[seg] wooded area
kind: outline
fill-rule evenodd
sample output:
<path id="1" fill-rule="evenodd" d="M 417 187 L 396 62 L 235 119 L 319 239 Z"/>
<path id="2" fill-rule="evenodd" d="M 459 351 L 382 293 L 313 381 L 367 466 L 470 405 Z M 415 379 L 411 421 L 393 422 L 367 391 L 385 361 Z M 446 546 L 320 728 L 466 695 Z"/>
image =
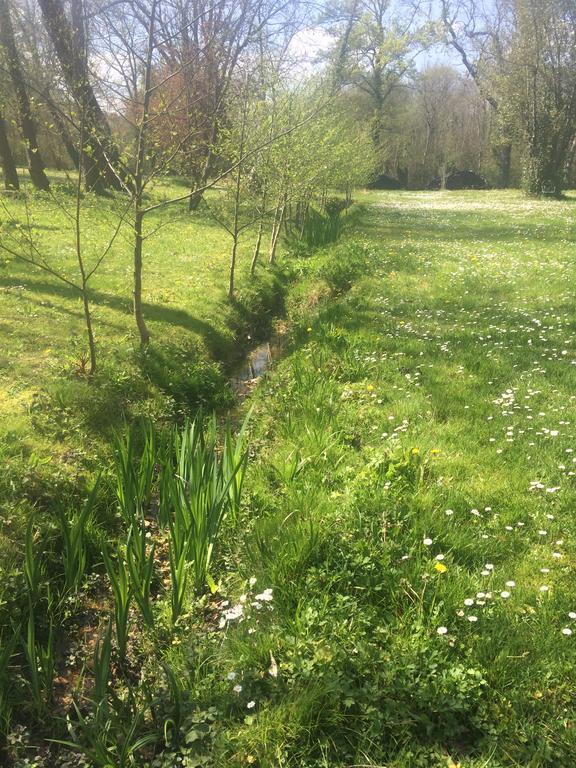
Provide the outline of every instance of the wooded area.
<path id="1" fill-rule="evenodd" d="M 60 0 L 2 1 L 2 66 L 4 74 L 0 96 L 3 123 L 1 158 L 7 187 L 18 187 L 13 163 L 27 163 L 35 187 L 47 189 L 43 166 L 73 169 L 82 155 L 87 189 L 123 189 L 137 195 L 138 145 L 144 152 L 147 177 L 177 172 L 189 179 L 191 209 L 201 200 L 201 189 L 219 173 L 229 172 L 234 159 L 225 143 L 227 132 L 237 130 L 242 100 L 276 122 L 268 137 L 250 131 L 246 175 L 254 174 L 268 153 L 254 151 L 284 129 L 292 130 L 306 111 L 322 110 L 337 103 L 359 131 L 368 130 L 375 148 L 368 174 L 388 173 L 410 188 L 423 188 L 444 169 L 472 170 L 486 176 L 493 187 L 523 184 L 529 194 L 558 193 L 572 180 L 574 152 L 574 7 L 569 0 L 501 0 L 493 4 L 469 0 L 443 0 L 438 7 L 424 2 L 395 5 L 386 0 L 327 3 L 321 10 L 301 2 L 251 0 L 240 5 L 157 1 L 153 4 L 64 2 Z M 323 32 L 316 68 L 298 71 L 299 48 L 292 43 L 308 28 Z"/>

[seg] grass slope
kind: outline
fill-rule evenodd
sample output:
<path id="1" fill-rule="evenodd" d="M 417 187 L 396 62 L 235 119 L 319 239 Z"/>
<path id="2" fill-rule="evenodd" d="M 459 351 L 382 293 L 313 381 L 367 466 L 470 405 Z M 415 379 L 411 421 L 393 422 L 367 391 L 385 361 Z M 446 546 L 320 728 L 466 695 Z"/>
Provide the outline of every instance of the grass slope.
<path id="1" fill-rule="evenodd" d="M 238 703 L 249 716 L 244 725 L 227 729 L 220 764 L 274 766 L 447 766 L 553 766 L 570 764 L 575 746 L 576 597 L 573 592 L 576 550 L 576 452 L 575 245 L 573 235 L 574 202 L 528 202 L 513 192 L 374 195 L 357 239 L 370 254 L 371 270 L 349 293 L 303 314 L 289 353 L 259 391 L 256 419 L 261 448 L 250 473 L 245 528 L 232 559 L 244 577 L 257 576 L 256 588 L 273 587 L 274 611 L 252 610 L 242 625 L 229 622 L 228 636 L 218 650 L 222 676 L 235 671 L 234 684 L 244 684 Z M 346 262 L 346 246 L 339 246 L 332 259 Z"/>
<path id="2" fill-rule="evenodd" d="M 124 196 L 99 197 L 85 194 L 81 206 L 81 240 L 88 271 L 94 266 L 119 227 L 117 237 L 88 285 L 98 352 L 98 372 L 92 381 L 80 374 L 87 347 L 81 298 L 77 290 L 45 271 L 13 258 L 0 248 L 0 467 L 0 499 L 7 521 L 0 533 L 0 559 L 21 536 L 22 507 L 45 506 L 53 496 L 74 492 L 80 478 L 98 471 L 103 453 L 107 452 L 112 431 L 141 414 L 171 421 L 200 407 L 223 409 L 233 402 L 223 365 L 240 356 L 248 334 L 265 330 L 277 299 L 276 285 L 268 272 L 249 289 L 248 272 L 256 233 L 248 229 L 241 241 L 238 260 L 237 301 L 231 305 L 226 298 L 231 239 L 209 214 L 220 193 L 215 189 L 207 194 L 204 209 L 190 216 L 184 203 L 153 213 L 146 220 L 143 278 L 144 312 L 153 340 L 146 352 L 140 353 L 132 310 L 132 236 Z M 22 176 L 23 193 L 0 196 L 0 238 L 7 248 L 28 254 L 29 237 L 34 241 L 33 255 L 73 282 L 79 282 L 75 250 L 75 186 L 61 174 L 54 172 L 51 194 L 26 189 L 26 176 Z M 157 202 L 185 193 L 187 188 L 174 179 L 155 185 L 149 202 Z"/>

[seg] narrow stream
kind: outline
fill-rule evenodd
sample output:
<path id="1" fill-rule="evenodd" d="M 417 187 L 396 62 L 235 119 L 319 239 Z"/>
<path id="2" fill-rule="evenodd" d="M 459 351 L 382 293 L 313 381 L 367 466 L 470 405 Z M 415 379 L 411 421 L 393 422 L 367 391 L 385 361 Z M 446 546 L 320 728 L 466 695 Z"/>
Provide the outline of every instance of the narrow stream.
<path id="1" fill-rule="evenodd" d="M 242 398 L 247 396 L 252 390 L 258 381 L 269 368 L 276 354 L 276 348 L 268 341 L 259 345 L 251 350 L 231 376 L 231 384 L 238 397 Z"/>

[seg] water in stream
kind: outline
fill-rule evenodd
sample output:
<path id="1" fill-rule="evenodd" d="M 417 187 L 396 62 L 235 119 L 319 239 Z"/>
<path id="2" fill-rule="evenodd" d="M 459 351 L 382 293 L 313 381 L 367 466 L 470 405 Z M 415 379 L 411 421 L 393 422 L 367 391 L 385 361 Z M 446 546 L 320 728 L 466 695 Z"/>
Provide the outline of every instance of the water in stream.
<path id="1" fill-rule="evenodd" d="M 265 342 L 252 350 L 242 362 L 231 378 L 231 383 L 233 388 L 240 397 L 246 396 L 253 388 L 258 380 L 266 371 L 269 368 L 274 356 L 273 349 L 269 342 Z"/>

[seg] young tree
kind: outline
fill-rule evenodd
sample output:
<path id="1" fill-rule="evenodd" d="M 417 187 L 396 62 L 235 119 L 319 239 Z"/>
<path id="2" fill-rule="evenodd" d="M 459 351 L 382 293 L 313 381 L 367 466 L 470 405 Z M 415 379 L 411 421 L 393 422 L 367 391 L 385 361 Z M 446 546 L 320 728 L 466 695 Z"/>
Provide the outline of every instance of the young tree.
<path id="1" fill-rule="evenodd" d="M 145 231 L 145 221 L 170 207 L 189 200 L 226 177 L 234 178 L 240 201 L 246 161 L 295 127 L 290 125 L 285 131 L 275 129 L 274 134 L 259 145 L 246 149 L 238 157 L 228 158 L 219 150 L 210 145 L 210 156 L 214 165 L 210 177 L 199 187 L 195 185 L 188 193 L 155 202 L 148 202 L 147 197 L 155 182 L 170 170 L 186 150 L 187 143 L 195 137 L 195 129 L 166 131 L 166 125 L 173 108 L 173 101 L 166 95 L 165 86 L 194 64 L 194 60 L 183 62 L 181 67 L 159 76 L 168 49 L 183 31 L 165 25 L 162 21 L 167 14 L 166 6 L 159 0 L 144 2 L 126 2 L 121 9 L 113 4 L 105 10 L 106 23 L 100 31 L 98 46 L 101 56 L 101 69 L 109 67 L 110 75 L 102 84 L 112 87 L 121 118 L 127 126 L 129 135 L 125 149 L 125 165 L 131 188 L 134 238 L 134 314 L 142 346 L 146 346 L 151 338 L 144 316 L 142 293 L 142 280 L 144 260 L 144 243 L 151 233 Z M 281 9 L 276 0 L 258 0 L 261 4 L 263 23 L 271 23 L 272 9 Z M 213 6 L 201 5 L 199 13 L 211 25 Z M 239 219 L 232 228 L 236 241 L 243 226 Z M 224 47 L 232 31 L 227 27 L 221 31 Z M 256 0 L 251 0 L 246 6 L 252 18 Z M 187 22 L 192 30 L 199 19 L 193 18 Z M 234 289 L 234 268 L 230 280 L 232 293 Z M 243 65 L 249 58 L 245 50 Z"/>
<path id="2" fill-rule="evenodd" d="M 97 367 L 97 348 L 93 324 L 91 305 L 91 281 L 110 252 L 126 216 L 127 208 L 119 214 L 106 244 L 98 253 L 86 253 L 85 236 L 82 224 L 82 190 L 84 169 L 80 162 L 77 178 L 75 200 L 73 210 L 69 211 L 69 198 L 60 199 L 57 192 L 52 192 L 52 200 L 60 209 L 69 224 L 68 234 L 72 243 L 76 261 L 76 269 L 55 266 L 56 261 L 48 243 L 38 243 L 34 225 L 34 212 L 27 197 L 23 198 L 26 208 L 26 217 L 24 222 L 16 220 L 5 202 L 0 201 L 0 251 L 12 258 L 45 273 L 77 293 L 82 303 L 88 350 L 88 356 L 80 365 L 88 375 L 95 374 Z M 83 137 L 83 129 L 81 124 L 81 141 Z"/>

